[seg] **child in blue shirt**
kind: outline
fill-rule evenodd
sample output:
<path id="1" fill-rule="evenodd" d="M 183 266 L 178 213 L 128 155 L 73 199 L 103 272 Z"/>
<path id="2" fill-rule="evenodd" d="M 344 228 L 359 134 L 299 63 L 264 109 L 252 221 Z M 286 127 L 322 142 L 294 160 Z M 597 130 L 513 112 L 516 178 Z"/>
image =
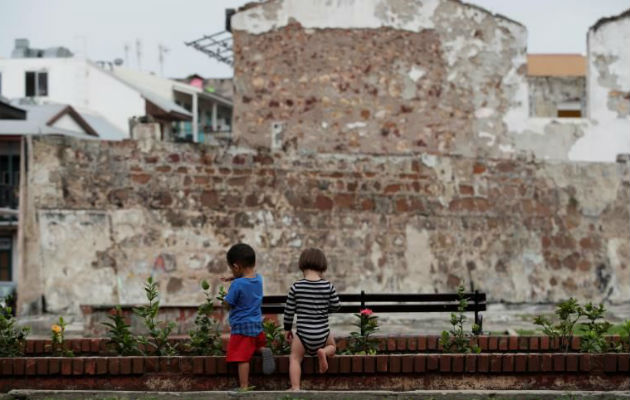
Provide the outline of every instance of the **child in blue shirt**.
<path id="1" fill-rule="evenodd" d="M 266 339 L 262 329 L 262 319 L 261 306 L 263 295 L 263 286 L 262 277 L 255 272 L 255 251 L 247 244 L 240 243 L 231 247 L 227 253 L 227 261 L 233 276 L 223 279 L 232 282 L 224 301 L 230 306 L 229 317 L 231 332 L 228 344 L 226 362 L 238 362 L 239 383 L 241 390 L 249 390 L 248 382 L 251 356 L 255 352 L 261 353 L 263 360 L 263 373 L 270 374 L 275 370 L 275 363 L 271 350 L 265 347 Z"/>

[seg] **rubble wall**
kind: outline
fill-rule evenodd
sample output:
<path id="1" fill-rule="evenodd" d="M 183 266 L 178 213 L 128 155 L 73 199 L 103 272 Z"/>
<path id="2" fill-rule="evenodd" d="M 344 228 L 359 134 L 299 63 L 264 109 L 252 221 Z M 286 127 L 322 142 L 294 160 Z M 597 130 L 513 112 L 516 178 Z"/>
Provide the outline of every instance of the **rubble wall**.
<path id="1" fill-rule="evenodd" d="M 235 59 L 235 133 L 244 144 L 267 148 L 327 152 L 398 154 L 412 152 L 433 152 L 478 155 L 491 154 L 507 143 L 507 127 L 502 120 L 511 109 L 521 108 L 527 118 L 526 63 L 526 28 L 518 23 L 471 5 L 449 0 L 375 0 L 335 2 L 325 1 L 273 0 L 237 13 L 232 19 Z"/>
<path id="2" fill-rule="evenodd" d="M 148 142 L 103 142 L 53 138 L 36 138 L 31 147 L 27 183 L 30 218 L 26 218 L 24 274 L 20 283 L 22 304 L 44 295 L 50 311 L 78 311 L 78 304 L 142 303 L 144 281 L 151 274 L 160 282 L 166 304 L 196 304 L 202 300 L 198 281 L 208 279 L 216 290 L 220 276 L 228 273 L 224 254 L 230 245 L 243 240 L 255 247 L 267 294 L 283 294 L 298 275 L 297 262 L 301 250 L 312 245 L 323 248 L 330 260 L 328 276 L 341 292 L 452 292 L 460 284 L 487 292 L 492 301 L 521 302 L 555 301 L 572 296 L 586 300 L 624 302 L 630 295 L 630 235 L 628 231 L 630 196 L 630 174 L 626 163 L 542 163 L 527 161 L 420 155 L 387 156 L 336 154 L 303 156 L 213 148 L 201 145 Z"/>
<path id="3" fill-rule="evenodd" d="M 431 153 L 514 159 L 523 156 L 549 160 L 614 162 L 620 153 L 630 153 L 630 126 L 627 76 L 630 69 L 630 50 L 626 45 L 630 36 L 630 14 L 626 13 L 607 19 L 589 31 L 589 74 L 585 99 L 583 81 L 547 82 L 533 81 L 529 88 L 526 74 L 527 30 L 519 23 L 458 0 L 269 0 L 247 6 L 232 17 L 234 48 L 234 136 L 242 145 L 277 150 L 309 152 L 396 154 Z M 562 99 L 579 96 L 589 109 L 584 118 L 574 119 L 558 118 L 547 101 L 551 93 Z"/>

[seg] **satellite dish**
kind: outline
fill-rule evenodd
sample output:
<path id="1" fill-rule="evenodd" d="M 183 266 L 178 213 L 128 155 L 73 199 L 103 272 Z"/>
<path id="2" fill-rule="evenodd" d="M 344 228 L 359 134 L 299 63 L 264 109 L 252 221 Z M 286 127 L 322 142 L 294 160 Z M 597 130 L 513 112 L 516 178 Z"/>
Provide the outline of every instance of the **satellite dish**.
<path id="1" fill-rule="evenodd" d="M 119 58 L 116 58 L 114 61 L 114 65 L 119 66 L 123 65 L 123 59 Z"/>

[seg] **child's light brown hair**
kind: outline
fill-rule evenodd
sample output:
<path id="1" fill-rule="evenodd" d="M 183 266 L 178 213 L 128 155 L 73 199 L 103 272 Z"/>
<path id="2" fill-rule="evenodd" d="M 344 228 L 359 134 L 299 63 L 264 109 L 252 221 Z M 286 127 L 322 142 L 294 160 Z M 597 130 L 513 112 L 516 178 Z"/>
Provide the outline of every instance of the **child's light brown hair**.
<path id="1" fill-rule="evenodd" d="M 299 267 L 301 271 L 308 270 L 313 270 L 319 272 L 325 272 L 327 269 L 327 262 L 326 258 L 324 254 L 320 249 L 314 248 L 310 248 L 303 251 L 300 256 L 299 261 Z"/>

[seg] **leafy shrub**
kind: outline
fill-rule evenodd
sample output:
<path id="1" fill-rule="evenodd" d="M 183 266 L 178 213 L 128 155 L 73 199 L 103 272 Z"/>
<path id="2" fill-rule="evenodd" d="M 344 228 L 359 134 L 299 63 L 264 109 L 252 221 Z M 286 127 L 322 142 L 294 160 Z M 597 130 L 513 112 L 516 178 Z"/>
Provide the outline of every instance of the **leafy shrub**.
<path id="1" fill-rule="evenodd" d="M 149 277 L 145 285 L 145 292 L 149 304 L 133 309 L 134 313 L 143 319 L 144 324 L 149 333 L 148 337 L 143 335 L 138 336 L 138 341 L 146 347 L 152 349 L 151 353 L 160 356 L 166 356 L 175 355 L 177 352 L 176 346 L 170 343 L 168 338 L 172 331 L 176 326 L 174 322 L 158 322 L 157 318 L 159 310 L 159 292 L 157 288 L 157 282 L 154 282 L 152 277 Z"/>
<path id="2" fill-rule="evenodd" d="M 457 313 L 451 313 L 450 324 L 451 322 L 452 328 L 448 331 L 443 331 L 440 338 L 440 343 L 444 352 L 469 353 L 480 353 L 481 349 L 476 345 L 471 345 L 472 334 L 466 333 L 464 329 L 464 324 L 467 318 L 464 314 L 469 303 L 465 297 L 465 290 L 463 286 L 459 286 L 457 292 L 459 300 L 458 303 Z M 479 330 L 475 323 L 472 328 L 473 332 L 478 332 Z"/>
<path id="3" fill-rule="evenodd" d="M 359 319 L 354 325 L 358 327 L 359 331 L 355 331 L 351 332 L 347 348 L 343 353 L 344 354 L 375 355 L 378 350 L 378 340 L 372 337 L 371 337 L 378 329 L 378 321 L 371 309 L 364 309 L 353 315 Z"/>
<path id="4" fill-rule="evenodd" d="M 23 354 L 26 339 L 31 330 L 27 327 L 16 327 L 16 320 L 12 314 L 12 308 L 6 305 L 9 301 L 6 299 L 0 303 L 0 357 L 15 357 Z"/>
<path id="5" fill-rule="evenodd" d="M 214 312 L 214 305 L 212 296 L 209 290 L 210 286 L 207 281 L 203 280 L 201 285 L 205 298 L 204 303 L 199 306 L 194 323 L 196 327 L 189 332 L 191 350 L 195 353 L 201 355 L 223 355 L 222 343 L 220 333 L 220 324 L 211 316 Z M 217 300 L 221 301 L 221 289 Z"/>
<path id="6" fill-rule="evenodd" d="M 568 353 L 572 339 L 576 332 L 577 328 L 584 328 L 581 338 L 581 352 L 598 353 L 613 351 L 622 351 L 624 344 L 616 344 L 608 340 L 605 336 L 612 325 L 603 319 L 606 310 L 603 304 L 596 306 L 590 302 L 581 307 L 575 299 L 571 298 L 558 304 L 555 312 L 558 320 L 555 324 L 551 319 L 544 316 L 537 316 L 534 321 L 535 324 L 541 326 L 544 334 L 555 340 L 558 340 L 561 350 Z M 588 321 L 584 324 L 578 324 L 578 322 L 584 316 Z"/>
<path id="7" fill-rule="evenodd" d="M 286 339 L 284 335 L 284 330 L 273 320 L 268 319 L 263 322 L 263 331 L 266 337 L 267 347 L 271 349 L 274 354 L 281 355 L 290 353 L 290 343 Z"/>
<path id="8" fill-rule="evenodd" d="M 630 320 L 629 320 L 622 322 L 621 328 L 622 332 L 620 336 L 621 336 L 622 344 L 624 347 L 626 351 L 630 351 Z"/>
<path id="9" fill-rule="evenodd" d="M 130 332 L 130 327 L 126 322 L 121 309 L 119 305 L 108 315 L 109 321 L 102 324 L 108 328 L 107 335 L 110 339 L 110 344 L 112 344 L 115 350 L 118 355 L 127 356 L 138 355 L 142 354 L 138 345 L 139 343 L 137 338 Z"/>
<path id="10" fill-rule="evenodd" d="M 574 298 L 569 298 L 569 299 L 558 304 L 555 312 L 559 321 L 555 324 L 551 319 L 544 316 L 537 316 L 534 321 L 534 324 L 541 326 L 544 334 L 555 340 L 558 340 L 561 348 L 564 352 L 568 352 L 574 333 L 575 326 L 582 314 L 582 309 Z"/>
<path id="11" fill-rule="evenodd" d="M 608 341 L 604 336 L 611 326 L 610 322 L 604 321 L 597 321 L 605 315 L 605 308 L 602 303 L 596 307 L 590 302 L 580 309 L 581 314 L 587 318 L 586 330 L 581 339 L 581 351 L 591 353 L 600 353 L 610 351 L 616 351 L 621 350 L 622 345 L 616 345 L 612 342 Z"/>

